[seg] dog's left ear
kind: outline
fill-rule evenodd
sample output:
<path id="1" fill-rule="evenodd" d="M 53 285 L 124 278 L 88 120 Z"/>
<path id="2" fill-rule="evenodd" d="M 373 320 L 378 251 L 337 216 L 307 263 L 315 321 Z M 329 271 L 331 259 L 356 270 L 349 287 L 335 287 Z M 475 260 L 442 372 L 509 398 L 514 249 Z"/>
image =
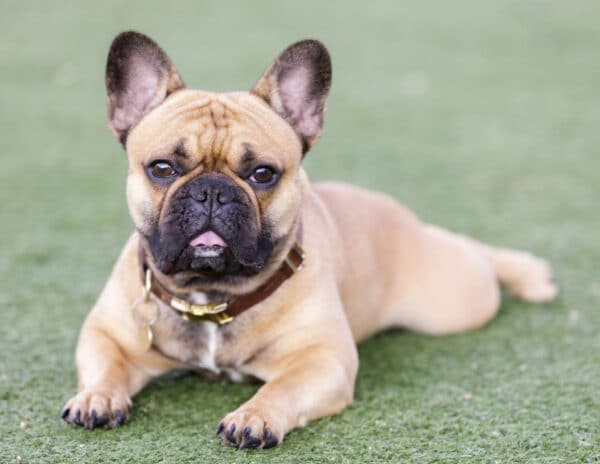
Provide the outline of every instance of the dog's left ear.
<path id="1" fill-rule="evenodd" d="M 301 140 L 303 153 L 307 152 L 320 136 L 322 130 L 325 110 L 325 101 L 331 86 L 332 72 L 330 56 L 324 45 L 316 40 L 304 40 L 287 47 L 271 65 L 253 88 L 251 92 L 265 100 L 271 107 L 291 125 Z"/>
<path id="2" fill-rule="evenodd" d="M 106 87 L 108 99 L 108 112 L 109 124 L 114 133 L 124 146 L 130 129 L 138 123 L 144 115 L 164 101 L 167 96 L 184 86 L 183 82 L 166 53 L 151 39 L 143 34 L 133 31 L 120 33 L 113 41 L 109 51 L 106 68 Z"/>

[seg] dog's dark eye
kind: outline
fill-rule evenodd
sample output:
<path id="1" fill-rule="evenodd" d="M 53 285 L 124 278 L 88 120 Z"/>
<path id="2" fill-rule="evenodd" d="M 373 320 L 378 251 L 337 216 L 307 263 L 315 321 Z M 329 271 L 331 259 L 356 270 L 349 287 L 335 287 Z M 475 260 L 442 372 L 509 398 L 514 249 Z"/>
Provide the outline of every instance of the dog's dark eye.
<path id="1" fill-rule="evenodd" d="M 174 168 L 169 162 L 160 160 L 155 162 L 151 164 L 150 169 L 152 175 L 156 178 L 164 179 L 176 176 L 178 172 Z"/>
<path id="2" fill-rule="evenodd" d="M 255 169 L 253 173 L 251 174 L 250 179 L 253 183 L 260 184 L 267 184 L 271 183 L 275 180 L 277 175 L 276 171 L 272 168 L 267 166 L 262 166 Z"/>

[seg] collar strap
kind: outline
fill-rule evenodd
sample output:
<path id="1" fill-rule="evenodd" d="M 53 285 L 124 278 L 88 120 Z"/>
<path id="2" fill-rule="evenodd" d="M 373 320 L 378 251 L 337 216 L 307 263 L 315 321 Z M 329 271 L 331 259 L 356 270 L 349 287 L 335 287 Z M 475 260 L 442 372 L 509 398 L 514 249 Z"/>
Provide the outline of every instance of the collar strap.
<path id="1" fill-rule="evenodd" d="M 155 278 L 147 264 L 145 251 L 141 242 L 139 250 L 141 268 L 143 273 L 142 278 L 145 284 L 145 294 L 152 294 L 176 311 L 186 320 L 210 320 L 221 325 L 229 323 L 236 317 L 258 303 L 264 300 L 272 294 L 288 279 L 303 267 L 304 259 L 304 251 L 298 242 L 295 242 L 282 264 L 275 273 L 268 281 L 252 292 L 241 296 L 234 297 L 227 301 L 204 304 L 195 304 L 172 294 Z"/>

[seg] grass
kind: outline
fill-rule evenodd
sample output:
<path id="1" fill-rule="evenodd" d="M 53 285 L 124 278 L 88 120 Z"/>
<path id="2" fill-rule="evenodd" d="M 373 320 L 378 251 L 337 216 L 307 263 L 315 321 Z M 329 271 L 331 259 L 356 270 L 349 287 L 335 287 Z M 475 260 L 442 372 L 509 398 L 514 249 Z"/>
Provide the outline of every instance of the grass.
<path id="1" fill-rule="evenodd" d="M 600 129 L 599 3 L 593 0 L 562 1 L 346 2 L 175 2 L 36 2 L 4 1 L 0 21 L 0 161 L 0 462 L 257 462 L 385 462 L 566 463 L 599 461 L 600 306 L 600 209 Z M 124 197 L 126 158 L 106 127 L 103 70 L 108 45 L 116 33 L 129 27 L 144 31 L 164 45 L 190 86 L 221 90 L 249 88 L 269 62 L 286 44 L 303 37 L 319 37 L 329 46 L 334 62 L 334 81 L 324 137 L 305 162 L 313 180 L 335 178 L 386 191 L 414 209 L 422 218 L 494 243 L 532 250 L 552 260 L 563 293 L 557 302 L 541 307 L 506 299 L 498 318 L 482 331 L 439 339 L 398 331 L 382 334 L 361 345 L 355 403 L 339 416 L 322 420 L 289 434 L 282 446 L 268 452 L 236 451 L 222 446 L 212 432 L 222 416 L 254 393 L 256 385 L 218 385 L 181 373 L 158 381 L 136 397 L 132 420 L 120 430 L 87 432 L 62 425 L 57 416 L 63 404 L 75 391 L 74 347 L 81 322 L 99 292 L 131 228 Z"/>

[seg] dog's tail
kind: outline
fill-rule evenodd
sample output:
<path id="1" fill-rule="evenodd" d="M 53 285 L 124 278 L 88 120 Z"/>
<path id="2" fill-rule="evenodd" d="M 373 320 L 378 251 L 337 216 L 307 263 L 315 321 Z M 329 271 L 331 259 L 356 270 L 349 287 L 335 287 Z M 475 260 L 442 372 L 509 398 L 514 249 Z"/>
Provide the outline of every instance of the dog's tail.
<path id="1" fill-rule="evenodd" d="M 524 251 L 494 247 L 463 235 L 456 236 L 478 249 L 487 257 L 500 284 L 512 295 L 526 301 L 541 303 L 551 301 L 557 296 L 559 291 L 554 281 L 550 264 L 545 260 Z"/>
<path id="2" fill-rule="evenodd" d="M 508 249 L 496 248 L 483 244 L 484 251 L 491 263 L 498 280 L 511 294 L 526 301 L 537 302 L 545 302 L 553 300 L 558 294 L 558 289 L 553 279 L 551 267 L 547 261 L 526 252 Z"/>

